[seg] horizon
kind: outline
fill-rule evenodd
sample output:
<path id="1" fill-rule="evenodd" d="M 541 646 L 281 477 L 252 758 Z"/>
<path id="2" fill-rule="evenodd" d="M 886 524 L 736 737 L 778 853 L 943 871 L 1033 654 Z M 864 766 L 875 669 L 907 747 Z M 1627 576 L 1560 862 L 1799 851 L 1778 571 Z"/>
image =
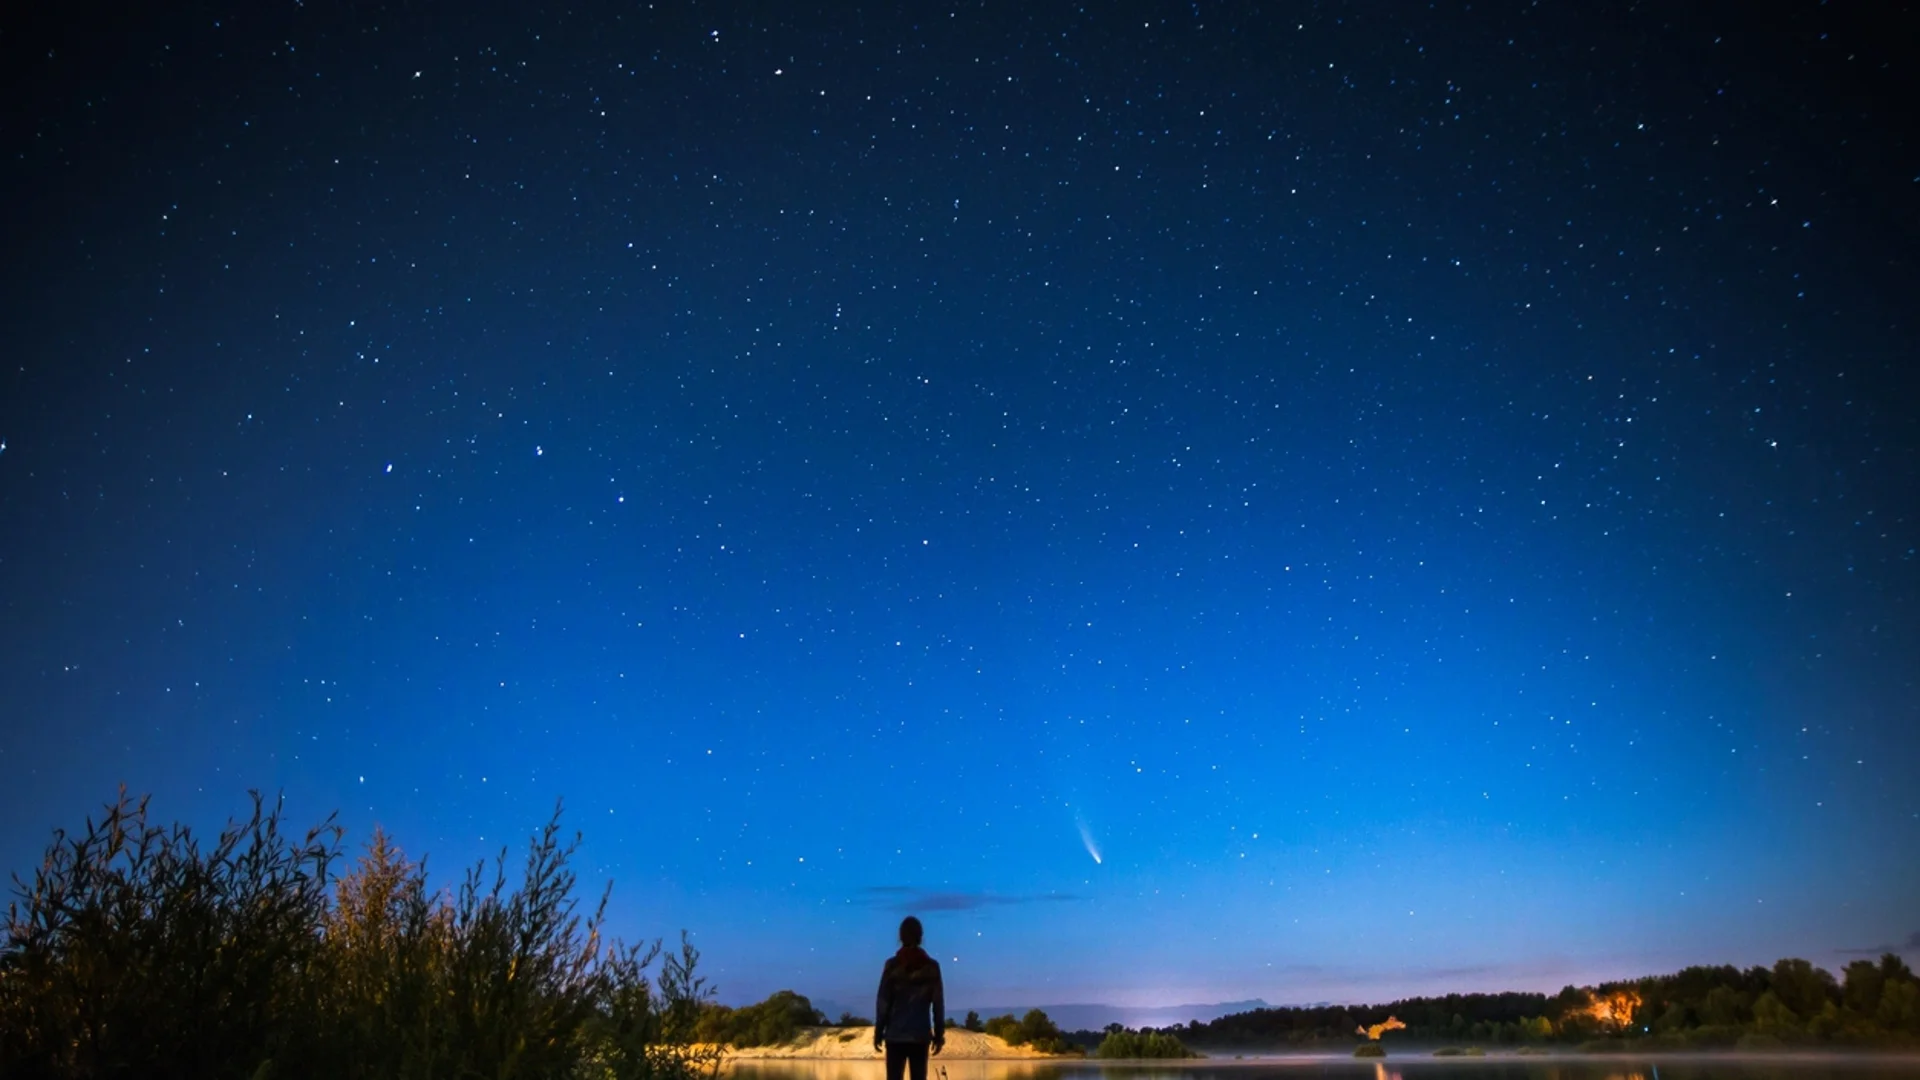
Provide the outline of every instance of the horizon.
<path id="1" fill-rule="evenodd" d="M 510 868 L 562 798 L 584 897 L 613 882 L 607 930 L 630 940 L 691 936 L 723 1001 L 756 1001 L 781 987 L 855 1003 L 870 994 L 902 913 L 918 912 L 956 1001 L 1385 1000 L 1448 988 L 1561 987 L 1709 963 L 1745 966 L 1920 943 L 1920 376 L 1913 320 L 1919 150 L 1909 136 L 1911 12 L 1806 4 L 1754 20 L 1741 7 L 962 7 L 655 4 L 482 12 L 217 3 L 105 20 L 68 10 L 15 16 L 0 41 L 21 104 L 2 125 L 9 351 L 0 379 L 0 688 L 0 865 L 20 874 L 124 785 L 203 834 L 245 809 L 247 789 L 284 794 L 291 827 L 339 814 L 350 858 L 378 824 L 443 883 L 505 846 Z"/>
<path id="2" fill-rule="evenodd" d="M 1624 973 L 1561 978 L 1547 975 L 1547 982 L 1521 986 L 1499 982 L 1447 981 L 1447 973 L 1435 973 L 1428 982 L 1411 984 L 1425 988 L 1373 993 L 1362 991 L 1347 997 L 1304 997 L 1282 1000 L 1261 997 L 1219 999 L 1211 1001 L 1158 999 L 1136 993 L 1104 1001 L 1006 998 L 985 1006 L 970 998 L 951 997 L 947 1012 L 957 1018 L 972 1010 L 984 1017 L 1041 1008 L 1054 1017 L 1055 1010 L 1109 1010 L 1117 1014 L 1165 1013 L 1188 1007 L 1212 1014 L 1201 1019 L 1254 1009 L 1381 1006 L 1407 999 L 1454 994 L 1530 993 L 1552 997 L 1568 985 L 1586 988 L 1670 974 L 1691 966 L 1750 968 L 1770 968 L 1785 955 L 1761 961 L 1704 960 Z M 1836 976 L 1848 961 L 1890 953 L 1912 962 L 1920 953 L 1920 947 L 1906 943 L 1879 950 L 1846 950 L 1828 958 L 1798 956 Z M 806 996 L 832 1020 L 845 1010 L 859 1017 L 873 1011 L 869 1001 L 864 1010 L 849 1003 L 860 999 L 812 993 L 804 985 L 777 986 Z M 717 1001 L 734 1007 L 751 1004 L 766 996 L 721 994 Z M 1224 1007 L 1246 1005 L 1257 1000 L 1266 1002 L 1246 1009 Z M 1365 985 L 1392 986 L 1392 982 L 1383 980 Z"/>

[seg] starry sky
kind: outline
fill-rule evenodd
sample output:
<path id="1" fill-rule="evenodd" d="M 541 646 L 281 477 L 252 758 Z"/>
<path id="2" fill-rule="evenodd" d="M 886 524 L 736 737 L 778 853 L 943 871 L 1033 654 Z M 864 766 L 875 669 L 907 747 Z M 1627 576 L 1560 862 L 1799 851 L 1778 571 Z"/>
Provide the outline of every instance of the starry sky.
<path id="1" fill-rule="evenodd" d="M 781 989 L 861 1003 L 904 911 L 922 913 L 954 1003 L 1370 1000 L 1430 990 L 1538 989 L 1682 966 L 1806 956 L 1827 967 L 1920 930 L 1920 594 L 1914 306 L 1920 217 L 1910 13 L 1891 5 L 1308 4 L 833 4 L 337 5 L 273 1 L 6 24 L 0 179 L 6 339 L 0 380 L 0 855 L 14 872 L 126 784 L 165 818 L 214 829 L 259 787 L 304 825 L 337 809 L 354 845 L 381 823 L 441 879 L 530 833 L 564 798 L 586 891 L 612 880 L 611 927 L 629 938 L 691 932 L 725 1002 Z"/>

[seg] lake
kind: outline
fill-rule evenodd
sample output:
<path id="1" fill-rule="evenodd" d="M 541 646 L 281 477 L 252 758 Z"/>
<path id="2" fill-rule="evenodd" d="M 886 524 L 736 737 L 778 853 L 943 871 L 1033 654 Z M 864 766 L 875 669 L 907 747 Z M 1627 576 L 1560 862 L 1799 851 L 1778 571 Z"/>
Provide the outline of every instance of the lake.
<path id="1" fill-rule="evenodd" d="M 1261 1080 L 1496 1080 L 1920 1080 L 1920 1057 L 1675 1055 L 1671 1057 L 1606 1056 L 1434 1058 L 1412 1051 L 1380 1061 L 1331 1056 L 1296 1056 L 1155 1063 L 1106 1064 L 1083 1060 L 933 1060 L 928 1080 Z M 767 1060 L 735 1062 L 728 1071 L 733 1080 L 880 1080 L 885 1074 L 879 1056 L 871 1060 Z"/>

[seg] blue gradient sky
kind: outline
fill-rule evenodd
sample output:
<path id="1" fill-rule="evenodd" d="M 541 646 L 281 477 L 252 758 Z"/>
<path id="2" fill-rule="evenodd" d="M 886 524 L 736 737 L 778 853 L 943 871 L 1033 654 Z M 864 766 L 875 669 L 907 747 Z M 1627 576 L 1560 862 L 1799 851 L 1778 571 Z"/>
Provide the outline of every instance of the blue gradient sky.
<path id="1" fill-rule="evenodd" d="M 474 16 L 462 6 L 211 5 L 119 23 L 10 28 L 4 183 L 7 353 L 0 379 L 0 855 L 17 871 L 124 782 L 168 817 L 213 827 L 257 788 L 283 792 L 296 821 L 338 810 L 356 844 L 378 822 L 444 872 L 525 837 L 563 797 L 590 886 L 613 880 L 612 924 L 629 937 L 692 932 L 726 1001 L 780 989 L 861 1002 L 904 910 L 921 911 L 955 1003 L 1375 999 L 1428 990 L 1542 988 L 1704 962 L 1754 963 L 1904 942 L 1920 926 L 1914 330 L 1920 153 L 1895 103 L 1912 87 L 1894 16 L 1788 4 L 1764 27 L 1740 4 L 1644 10 L 1573 5 L 748 7 L 672 4 Z"/>

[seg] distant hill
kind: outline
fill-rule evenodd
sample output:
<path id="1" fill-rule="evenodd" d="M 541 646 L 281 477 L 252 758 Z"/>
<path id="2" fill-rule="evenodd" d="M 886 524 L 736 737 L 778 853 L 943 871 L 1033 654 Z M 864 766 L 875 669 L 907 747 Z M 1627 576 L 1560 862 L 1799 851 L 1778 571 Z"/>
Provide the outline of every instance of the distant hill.
<path id="1" fill-rule="evenodd" d="M 1088 1030 L 1097 1031 L 1114 1022 L 1133 1028 L 1148 1027 L 1162 1028 L 1195 1020 L 1205 1023 L 1223 1016 L 1274 1007 L 1269 1003 L 1258 998 L 1240 1001 L 1162 1006 L 1125 1006 L 1100 1003 L 1002 1006 L 987 1007 L 949 1003 L 948 1011 L 955 1020 L 963 1019 L 969 1008 L 984 1018 L 1002 1015 L 1022 1016 L 1030 1009 L 1038 1007 L 1064 1031 Z M 847 1012 L 862 1017 L 871 1017 L 873 1002 L 858 1007 L 834 999 L 817 999 L 812 1003 L 832 1021 Z"/>
<path id="2" fill-rule="evenodd" d="M 1265 1001 L 1257 998 L 1241 1001 L 1163 1006 L 1127 1006 L 1104 1004 L 1052 1004 L 1009 1006 L 973 1007 L 983 1018 L 1007 1014 L 1021 1016 L 1034 1007 L 1040 1008 L 1064 1031 L 1099 1030 L 1115 1022 L 1131 1028 L 1151 1027 L 1162 1028 L 1195 1020 L 1209 1022 L 1223 1016 L 1272 1007 Z M 956 1018 L 964 1017 L 966 1010 L 949 1007 Z"/>

